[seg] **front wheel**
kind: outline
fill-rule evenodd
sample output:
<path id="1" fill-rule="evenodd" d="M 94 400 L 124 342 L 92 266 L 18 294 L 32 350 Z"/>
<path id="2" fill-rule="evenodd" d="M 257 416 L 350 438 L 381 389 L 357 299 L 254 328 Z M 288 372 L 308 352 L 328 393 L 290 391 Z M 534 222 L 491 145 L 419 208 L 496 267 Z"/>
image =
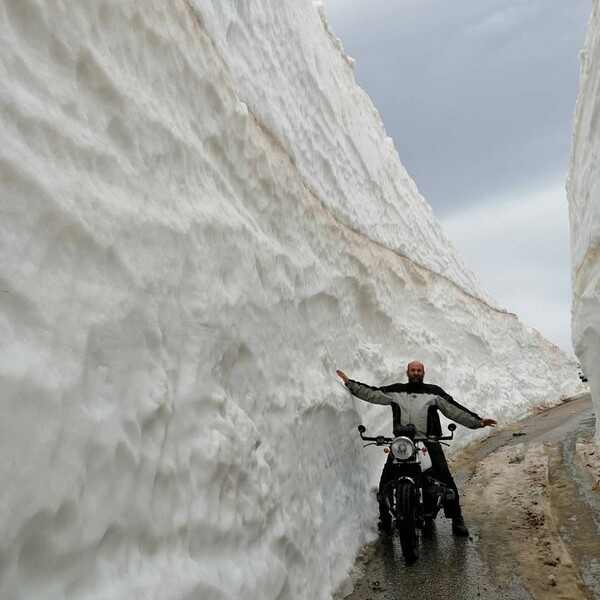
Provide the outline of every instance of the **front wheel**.
<path id="1" fill-rule="evenodd" d="M 414 484 L 409 481 L 399 481 L 396 493 L 396 524 L 400 538 L 400 542 L 403 554 L 407 562 L 414 562 L 418 557 L 418 544 L 416 526 L 416 497 Z"/>

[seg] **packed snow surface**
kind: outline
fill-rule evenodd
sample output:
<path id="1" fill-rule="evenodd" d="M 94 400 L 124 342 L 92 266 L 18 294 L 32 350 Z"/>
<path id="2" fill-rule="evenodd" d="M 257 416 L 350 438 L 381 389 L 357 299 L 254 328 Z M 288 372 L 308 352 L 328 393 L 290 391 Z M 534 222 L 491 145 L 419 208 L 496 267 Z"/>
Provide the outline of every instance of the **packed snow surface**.
<path id="1" fill-rule="evenodd" d="M 596 415 L 600 413 L 600 314 L 600 118 L 600 2 L 594 0 L 584 48 L 580 55 L 580 80 L 578 97 L 574 119 L 570 169 L 567 185 L 571 233 L 572 277 L 573 296 L 572 300 L 572 336 L 574 349 L 581 362 L 584 372 L 588 378 Z M 597 438 L 600 442 L 600 428 L 597 427 Z"/>
<path id="2" fill-rule="evenodd" d="M 335 367 L 372 385 L 400 380 L 409 359 L 424 361 L 428 377 L 473 410 L 505 421 L 522 415 L 536 404 L 553 402 L 579 388 L 572 359 L 490 300 L 447 240 L 401 163 L 374 107 L 353 79 L 352 63 L 318 11 L 308 0 L 146 2 L 6 0 L 2 5 L 0 179 L 2 188 L 0 330 L 3 352 L 0 370 L 2 500 L 0 506 L 0 597 L 15 600 L 115 600 L 328 599 L 346 579 L 358 548 L 371 536 L 376 506 L 371 492 L 384 456 L 360 445 L 355 426 L 364 421 L 371 431 L 390 432 L 390 410 L 354 400 L 335 376 Z M 457 447 L 474 433 L 461 429 Z"/>

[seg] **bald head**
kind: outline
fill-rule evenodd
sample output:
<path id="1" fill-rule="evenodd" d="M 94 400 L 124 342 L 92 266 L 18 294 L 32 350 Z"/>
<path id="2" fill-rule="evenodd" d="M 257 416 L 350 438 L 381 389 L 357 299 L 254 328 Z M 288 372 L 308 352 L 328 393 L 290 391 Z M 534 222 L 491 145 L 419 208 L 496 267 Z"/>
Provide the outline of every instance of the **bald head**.
<path id="1" fill-rule="evenodd" d="M 407 371 L 410 370 L 411 366 L 418 367 L 420 367 L 424 372 L 424 364 L 420 362 L 415 360 L 407 364 Z"/>
<path id="2" fill-rule="evenodd" d="M 422 383 L 424 378 L 425 371 L 424 366 L 421 362 L 415 360 L 408 364 L 406 373 L 409 383 Z"/>

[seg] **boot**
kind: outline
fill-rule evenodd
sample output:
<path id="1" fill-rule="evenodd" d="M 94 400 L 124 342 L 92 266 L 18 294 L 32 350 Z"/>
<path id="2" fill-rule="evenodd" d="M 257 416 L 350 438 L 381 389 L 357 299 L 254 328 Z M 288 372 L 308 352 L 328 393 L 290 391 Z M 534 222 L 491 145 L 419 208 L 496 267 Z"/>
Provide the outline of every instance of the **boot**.
<path id="1" fill-rule="evenodd" d="M 392 530 L 391 520 L 383 521 L 384 520 L 379 520 L 378 525 L 378 529 L 381 533 L 385 534 L 389 534 L 393 531 Z"/>
<path id="2" fill-rule="evenodd" d="M 377 493 L 377 497 L 379 509 L 379 517 L 378 528 L 380 532 L 388 534 L 392 532 L 392 523 L 390 514 L 383 494 L 380 492 Z"/>
<path id="3" fill-rule="evenodd" d="M 452 531 L 455 536 L 462 537 L 466 537 L 469 535 L 469 531 L 465 524 L 462 516 L 457 516 L 452 519 Z"/>
<path id="4" fill-rule="evenodd" d="M 424 522 L 422 529 L 422 533 L 424 537 L 432 537 L 434 532 L 435 527 L 435 523 L 433 519 L 430 517 L 425 517 Z"/>

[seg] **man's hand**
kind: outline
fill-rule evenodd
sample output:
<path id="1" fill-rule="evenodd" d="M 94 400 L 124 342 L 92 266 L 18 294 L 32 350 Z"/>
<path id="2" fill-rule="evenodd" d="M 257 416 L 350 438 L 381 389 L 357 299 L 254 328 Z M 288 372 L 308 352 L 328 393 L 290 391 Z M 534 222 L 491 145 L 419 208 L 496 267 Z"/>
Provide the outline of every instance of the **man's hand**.
<path id="1" fill-rule="evenodd" d="M 491 426 L 489 427 L 494 427 L 497 423 L 497 421 L 491 418 L 483 417 L 480 422 L 482 427 Z"/>
<path id="2" fill-rule="evenodd" d="M 349 382 L 349 378 L 347 376 L 344 372 L 340 370 L 336 370 L 336 374 L 343 380 L 344 384 L 346 384 Z"/>

